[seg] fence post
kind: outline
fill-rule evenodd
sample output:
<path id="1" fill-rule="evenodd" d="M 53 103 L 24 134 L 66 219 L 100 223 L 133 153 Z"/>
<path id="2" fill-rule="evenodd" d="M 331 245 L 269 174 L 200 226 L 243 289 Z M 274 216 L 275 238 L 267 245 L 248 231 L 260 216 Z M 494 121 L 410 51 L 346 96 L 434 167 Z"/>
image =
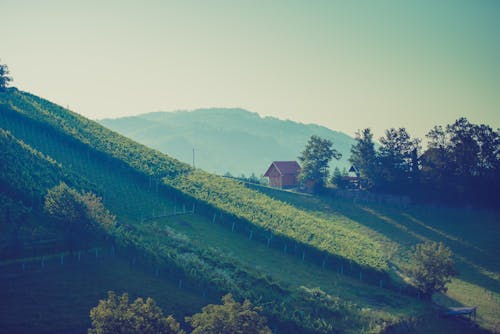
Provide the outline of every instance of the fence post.
<path id="1" fill-rule="evenodd" d="M 250 231 L 249 240 L 252 240 L 253 234 L 253 230 Z"/>
<path id="2" fill-rule="evenodd" d="M 362 272 L 360 269 L 359 276 L 359 280 L 362 281 Z"/>
<path id="3" fill-rule="evenodd" d="M 235 221 L 233 221 L 232 228 L 231 227 L 231 232 L 234 232 L 235 226 Z"/>
<path id="4" fill-rule="evenodd" d="M 214 213 L 212 221 L 213 224 L 215 224 L 216 217 L 216 213 Z"/>
<path id="5" fill-rule="evenodd" d="M 178 284 L 180 290 L 181 288 L 182 290 L 182 279 L 179 279 L 179 286 Z"/>

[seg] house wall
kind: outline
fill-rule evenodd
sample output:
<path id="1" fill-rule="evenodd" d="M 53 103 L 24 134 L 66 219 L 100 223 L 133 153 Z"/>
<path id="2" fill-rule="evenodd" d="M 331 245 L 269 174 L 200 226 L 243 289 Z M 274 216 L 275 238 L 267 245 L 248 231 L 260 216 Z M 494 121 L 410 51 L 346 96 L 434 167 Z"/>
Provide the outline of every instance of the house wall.
<path id="1" fill-rule="evenodd" d="M 293 187 L 298 185 L 297 176 L 296 174 L 286 174 L 288 175 L 283 175 L 282 179 L 282 183 L 281 186 L 284 187 Z"/>

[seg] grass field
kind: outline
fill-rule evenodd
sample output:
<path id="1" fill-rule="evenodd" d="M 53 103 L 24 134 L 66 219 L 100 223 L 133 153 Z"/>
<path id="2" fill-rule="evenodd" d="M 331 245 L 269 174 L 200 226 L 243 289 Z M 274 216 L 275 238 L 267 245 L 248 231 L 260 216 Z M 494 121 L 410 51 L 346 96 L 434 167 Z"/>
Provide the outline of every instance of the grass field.
<path id="1" fill-rule="evenodd" d="M 500 331 L 500 242 L 500 213 L 493 211 L 472 209 L 440 208 L 413 206 L 402 208 L 374 204 L 356 203 L 346 200 L 324 197 L 311 196 L 262 188 L 263 192 L 275 198 L 286 202 L 310 213 L 335 222 L 342 222 L 351 228 L 365 233 L 381 244 L 391 262 L 397 267 L 403 268 L 407 264 L 413 245 L 428 240 L 441 241 L 450 247 L 456 255 L 459 276 L 450 284 L 448 293 L 435 296 L 435 301 L 447 306 L 478 306 L 478 324 L 490 330 Z"/>
<path id="2" fill-rule="evenodd" d="M 67 259 L 62 266 L 58 257 L 46 260 L 42 270 L 39 260 L 26 265 L 24 273 L 20 269 L 20 265 L 0 266 L 0 333 L 10 334 L 41 333 L 86 333 L 86 329 L 90 326 L 89 312 L 99 301 L 107 296 L 107 291 L 112 290 L 118 293 L 128 292 L 132 301 L 137 297 L 152 297 L 163 310 L 166 315 L 173 314 L 180 322 L 187 316 L 200 311 L 204 304 L 218 302 L 218 300 L 206 298 L 185 288 L 179 290 L 177 281 L 173 281 L 132 265 L 127 259 L 100 255 L 97 260 L 93 254 L 85 254 L 80 261 Z"/>

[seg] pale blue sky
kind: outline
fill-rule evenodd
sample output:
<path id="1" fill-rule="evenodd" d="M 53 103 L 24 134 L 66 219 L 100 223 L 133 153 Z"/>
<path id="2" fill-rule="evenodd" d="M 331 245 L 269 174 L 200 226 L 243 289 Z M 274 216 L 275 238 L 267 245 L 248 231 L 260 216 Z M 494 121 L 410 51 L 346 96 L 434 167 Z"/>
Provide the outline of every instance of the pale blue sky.
<path id="1" fill-rule="evenodd" d="M 292 1 L 46 1 L 0 0 L 0 59 L 9 66 L 17 87 L 40 95 L 93 119 L 129 115 L 161 110 L 192 109 L 202 107 L 242 107 L 261 114 L 308 123 L 318 123 L 353 135 L 357 128 L 372 127 L 377 137 L 388 127 L 406 126 L 412 133 L 422 137 L 434 124 L 446 124 L 464 115 L 474 122 L 500 127 L 500 0 L 387 1 Z"/>

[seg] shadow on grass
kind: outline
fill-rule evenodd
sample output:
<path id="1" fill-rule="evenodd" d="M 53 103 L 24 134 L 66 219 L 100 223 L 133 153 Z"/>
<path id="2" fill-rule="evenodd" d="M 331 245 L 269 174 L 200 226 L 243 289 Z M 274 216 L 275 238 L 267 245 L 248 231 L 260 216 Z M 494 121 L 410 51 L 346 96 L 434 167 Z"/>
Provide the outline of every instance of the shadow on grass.
<path id="1" fill-rule="evenodd" d="M 500 252 L 500 243 L 496 242 L 500 233 L 499 215 L 496 213 L 463 209 L 452 209 L 409 206 L 408 208 L 399 208 L 386 205 L 368 204 L 357 204 L 347 200 L 336 199 L 331 197 L 303 196 L 299 194 L 272 192 L 266 194 L 279 200 L 285 201 L 300 209 L 316 215 L 331 215 L 326 219 L 346 219 L 365 227 L 374 232 L 374 236 L 389 249 L 391 243 L 397 244 L 399 255 L 403 258 L 408 256 L 415 244 L 427 241 L 441 241 L 451 248 L 456 255 L 460 278 L 465 281 L 469 282 L 500 294 L 500 260 L 497 254 Z"/>

